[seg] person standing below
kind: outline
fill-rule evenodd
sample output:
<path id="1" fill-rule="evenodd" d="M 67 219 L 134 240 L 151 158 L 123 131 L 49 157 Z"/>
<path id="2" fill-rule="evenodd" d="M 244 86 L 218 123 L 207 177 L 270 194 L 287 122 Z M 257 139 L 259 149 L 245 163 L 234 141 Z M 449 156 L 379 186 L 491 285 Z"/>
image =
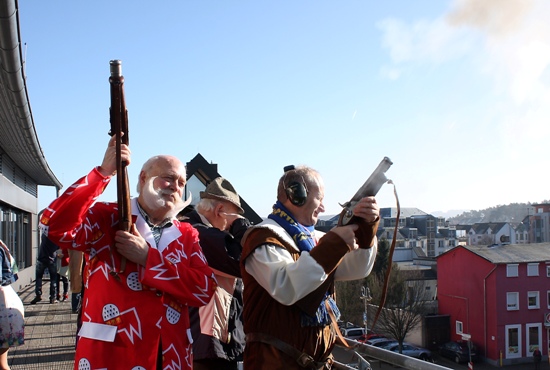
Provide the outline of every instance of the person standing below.
<path id="1" fill-rule="evenodd" d="M 208 267 L 200 247 L 197 231 L 188 224 L 180 223 L 175 217 L 184 206 L 182 196 L 186 178 L 185 167 L 177 157 L 164 155 L 154 156 L 144 164 L 139 174 L 138 189 L 139 196 L 130 200 L 133 222 L 131 233 L 118 229 L 117 203 L 96 202 L 116 171 L 115 137 L 109 141 L 102 164 L 71 186 L 46 209 L 41 218 L 41 227 L 51 240 L 63 247 L 80 250 L 87 254 L 85 281 L 86 288 L 82 303 L 82 322 L 75 354 L 74 369 L 192 369 L 192 348 L 189 331 L 188 306 L 203 306 L 210 300 L 217 285 L 212 270 Z M 123 143 L 121 153 L 122 160 L 130 164 L 130 149 Z"/>
<path id="2" fill-rule="evenodd" d="M 35 297 L 29 304 L 35 304 L 41 301 L 43 281 L 43 277 L 45 270 L 48 270 L 50 279 L 50 291 L 49 300 L 50 304 L 54 304 L 58 302 L 57 297 L 57 270 L 56 257 L 59 247 L 43 234 L 40 242 L 35 273 Z"/>
<path id="3" fill-rule="evenodd" d="M 57 261 L 57 277 L 56 281 L 57 301 L 66 301 L 68 298 L 68 293 L 69 281 L 68 277 L 69 267 L 69 256 L 67 250 L 58 249 L 56 253 Z M 60 289 L 61 283 L 63 288 L 63 295 Z"/>
<path id="4" fill-rule="evenodd" d="M 0 239 L 0 263 L 1 267 L 0 296 L 0 370 L 9 369 L 8 358 L 8 351 L 10 347 L 18 346 L 24 344 L 24 308 L 21 300 L 11 285 L 16 280 L 12 266 L 14 266 L 14 262 L 7 246 Z"/>
<path id="5" fill-rule="evenodd" d="M 536 370 L 540 370 L 542 358 L 542 354 L 538 347 L 534 350 L 533 354 L 535 369 Z"/>
<path id="6" fill-rule="evenodd" d="M 239 196 L 230 182 L 221 176 L 212 181 L 200 195 L 200 200 L 194 211 L 187 213 L 184 221 L 190 223 L 198 230 L 200 243 L 209 266 L 214 270 L 218 284 L 214 297 L 208 305 L 198 308 L 191 307 L 189 311 L 192 331 L 195 370 L 238 370 L 238 361 L 242 359 L 245 342 L 242 319 L 242 295 L 243 287 L 239 264 L 242 247 L 240 243 L 242 237 L 250 225 L 249 219 L 244 218 Z"/>
<path id="7" fill-rule="evenodd" d="M 330 369 L 332 360 L 331 352 L 335 344 L 337 327 L 334 322 L 339 318 L 339 312 L 334 299 L 334 281 L 360 279 L 366 277 L 372 269 L 377 251 L 376 232 L 379 220 L 379 208 L 373 196 L 360 199 L 353 211 L 352 224 L 334 228 L 324 235 L 314 229 L 320 213 L 324 211 L 324 186 L 320 174 L 312 168 L 304 166 L 287 166 L 277 188 L 277 200 L 268 219 L 248 230 L 242 240 L 241 270 L 244 284 L 244 327 L 246 335 L 246 345 L 244 355 L 244 368 L 253 370 L 264 369 Z"/>

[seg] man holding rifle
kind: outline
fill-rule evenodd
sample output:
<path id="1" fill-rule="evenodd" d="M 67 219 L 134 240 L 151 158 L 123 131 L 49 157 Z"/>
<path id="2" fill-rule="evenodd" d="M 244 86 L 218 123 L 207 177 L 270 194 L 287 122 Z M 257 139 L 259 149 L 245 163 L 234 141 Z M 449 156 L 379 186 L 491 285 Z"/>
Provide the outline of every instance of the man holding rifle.
<path id="1" fill-rule="evenodd" d="M 323 236 L 313 228 L 323 210 L 324 186 L 320 173 L 308 167 L 287 166 L 278 184 L 277 200 L 267 220 L 247 230 L 242 240 L 241 270 L 244 284 L 244 327 L 246 335 L 246 343 L 244 355 L 244 369 L 254 370 L 259 369 L 331 369 L 331 352 L 338 333 L 336 323 L 339 313 L 334 299 L 334 281 L 361 279 L 369 274 L 373 266 L 377 250 L 376 233 L 379 220 L 379 209 L 374 197 L 362 197 L 353 210 L 355 220 L 352 224 L 334 228 Z"/>
<path id="2" fill-rule="evenodd" d="M 209 302 L 217 285 L 212 270 L 208 267 L 199 244 L 198 232 L 188 224 L 179 222 L 175 217 L 184 206 L 182 195 L 186 180 L 185 167 L 177 158 L 164 155 L 152 157 L 144 164 L 139 176 L 138 197 L 131 200 L 132 224 L 130 232 L 118 229 L 117 203 L 94 203 L 117 170 L 114 135 L 109 142 L 102 164 L 71 186 L 46 209 L 41 218 L 41 226 L 49 238 L 58 245 L 84 252 L 86 257 L 85 290 L 82 305 L 82 325 L 77 346 L 74 369 L 160 369 L 173 368 L 192 369 L 192 345 L 190 340 L 188 306 L 203 306 Z M 130 149 L 123 143 L 120 158 L 130 164 Z"/>

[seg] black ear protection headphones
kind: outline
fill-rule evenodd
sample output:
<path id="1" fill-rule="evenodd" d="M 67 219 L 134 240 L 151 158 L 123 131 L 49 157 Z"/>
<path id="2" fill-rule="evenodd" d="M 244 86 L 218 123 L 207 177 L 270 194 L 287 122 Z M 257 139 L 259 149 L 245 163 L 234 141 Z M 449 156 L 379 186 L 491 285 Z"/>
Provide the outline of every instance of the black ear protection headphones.
<path id="1" fill-rule="evenodd" d="M 289 165 L 284 167 L 285 177 L 283 180 L 283 185 L 288 198 L 292 204 L 298 206 L 298 207 L 302 206 L 306 203 L 308 192 L 305 183 L 301 183 L 297 181 L 294 181 L 287 185 L 285 185 L 286 175 L 287 172 L 295 169 L 295 165 Z"/>

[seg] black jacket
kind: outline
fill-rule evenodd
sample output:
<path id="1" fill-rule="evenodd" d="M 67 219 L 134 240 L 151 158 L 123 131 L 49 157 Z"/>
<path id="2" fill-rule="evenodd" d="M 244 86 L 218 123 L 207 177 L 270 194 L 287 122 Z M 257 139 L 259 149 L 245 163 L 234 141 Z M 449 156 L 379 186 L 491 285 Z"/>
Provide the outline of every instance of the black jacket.
<path id="1" fill-rule="evenodd" d="M 241 360 L 245 342 L 242 319 L 243 302 L 242 297 L 243 284 L 242 284 L 239 261 L 242 250 L 240 242 L 243 235 L 250 225 L 249 221 L 243 217 L 234 221 L 229 232 L 222 231 L 214 227 L 210 227 L 204 224 L 196 210 L 186 214 L 187 219 L 182 220 L 191 224 L 198 230 L 200 243 L 209 266 L 215 270 L 220 286 L 216 289 L 221 289 L 225 281 L 233 282 L 234 291 L 229 290 L 232 296 L 227 319 L 223 317 L 221 321 L 227 320 L 228 337 L 225 342 L 213 336 L 201 333 L 201 314 L 205 314 L 209 306 L 202 307 L 199 315 L 199 308 L 189 307 L 193 346 L 194 360 L 213 359 L 223 359 L 231 361 Z M 219 276 L 217 271 L 232 276 L 233 278 Z M 212 300 L 216 300 L 220 296 L 216 293 Z"/>

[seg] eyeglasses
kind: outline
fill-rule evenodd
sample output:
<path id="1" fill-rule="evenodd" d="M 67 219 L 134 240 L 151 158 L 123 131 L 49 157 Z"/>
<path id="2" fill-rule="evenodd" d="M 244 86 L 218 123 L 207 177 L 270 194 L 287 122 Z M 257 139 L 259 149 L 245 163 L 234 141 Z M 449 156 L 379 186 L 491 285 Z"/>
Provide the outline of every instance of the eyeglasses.
<path id="1" fill-rule="evenodd" d="M 240 214 L 234 213 L 227 213 L 222 211 L 221 213 L 222 213 L 227 216 L 241 216 Z"/>

